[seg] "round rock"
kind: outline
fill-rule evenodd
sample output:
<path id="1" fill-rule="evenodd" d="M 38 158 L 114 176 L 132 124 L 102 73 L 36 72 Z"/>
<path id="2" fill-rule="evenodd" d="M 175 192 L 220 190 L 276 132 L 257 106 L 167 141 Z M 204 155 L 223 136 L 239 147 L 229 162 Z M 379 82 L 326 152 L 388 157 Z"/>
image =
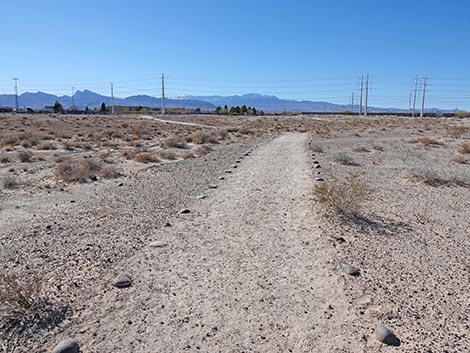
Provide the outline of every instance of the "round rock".
<path id="1" fill-rule="evenodd" d="M 360 274 L 360 273 L 359 269 L 351 265 L 346 265 L 343 267 L 343 271 L 347 274 L 353 276 L 359 276 Z"/>
<path id="2" fill-rule="evenodd" d="M 216 189 L 217 187 L 217 185 L 213 184 L 212 184 L 208 186 L 210 189 Z"/>
<path id="3" fill-rule="evenodd" d="M 235 168 L 239 167 L 235 164 L 231 165 L 231 168 Z"/>
<path id="4" fill-rule="evenodd" d="M 206 198 L 208 196 L 206 195 L 199 195 L 194 198 L 201 200 Z"/>
<path id="5" fill-rule="evenodd" d="M 189 209 L 185 208 L 182 209 L 178 212 L 181 214 L 187 214 L 191 212 Z"/>
<path id="6" fill-rule="evenodd" d="M 317 177 L 315 177 L 314 181 L 317 182 L 323 182 L 324 181 L 323 177 L 319 176 Z"/>
<path id="7" fill-rule="evenodd" d="M 400 341 L 394 333 L 389 329 L 385 326 L 381 324 L 375 329 L 375 335 L 378 341 L 391 346 L 398 346 L 400 345 Z"/>
<path id="8" fill-rule="evenodd" d="M 113 285 L 114 286 L 118 288 L 125 288 L 130 286 L 132 282 L 132 281 L 129 275 L 125 273 L 119 273 L 113 281 L 112 283 Z"/>
<path id="9" fill-rule="evenodd" d="M 156 240 L 158 241 L 155 241 L 149 244 L 150 247 L 157 248 L 161 248 L 167 246 L 167 243 L 161 240 Z"/>
<path id="10" fill-rule="evenodd" d="M 316 164 L 314 168 L 319 169 L 317 168 L 321 168 L 322 167 L 318 164 Z"/>
<path id="11" fill-rule="evenodd" d="M 225 173 L 229 174 L 233 172 L 230 170 L 225 170 Z"/>
<path id="12" fill-rule="evenodd" d="M 58 343 L 53 350 L 52 353 L 79 353 L 79 345 L 77 341 L 73 339 L 67 339 Z"/>
<path id="13" fill-rule="evenodd" d="M 319 161 L 315 160 L 314 162 L 313 160 L 313 164 L 319 164 Z"/>

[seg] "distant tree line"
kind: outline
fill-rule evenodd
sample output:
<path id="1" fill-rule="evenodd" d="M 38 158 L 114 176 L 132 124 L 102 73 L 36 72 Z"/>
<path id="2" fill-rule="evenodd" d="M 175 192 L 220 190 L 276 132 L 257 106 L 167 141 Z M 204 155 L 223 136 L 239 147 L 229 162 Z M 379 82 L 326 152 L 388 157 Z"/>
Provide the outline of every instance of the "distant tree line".
<path id="1" fill-rule="evenodd" d="M 224 107 L 219 106 L 215 109 L 216 114 L 223 115 L 254 115 L 252 116 L 260 115 L 264 115 L 264 111 L 259 111 L 254 107 L 249 107 L 245 106 L 247 105 L 230 107 L 230 110 L 226 104 Z"/>

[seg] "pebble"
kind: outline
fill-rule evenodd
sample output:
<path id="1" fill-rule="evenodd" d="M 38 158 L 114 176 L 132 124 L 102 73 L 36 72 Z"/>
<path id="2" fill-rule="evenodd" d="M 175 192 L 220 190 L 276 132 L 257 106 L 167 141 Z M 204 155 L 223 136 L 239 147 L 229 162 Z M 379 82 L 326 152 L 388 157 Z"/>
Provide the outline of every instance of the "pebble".
<path id="1" fill-rule="evenodd" d="M 316 164 L 314 168 L 320 168 L 322 167 L 318 164 Z"/>
<path id="2" fill-rule="evenodd" d="M 212 184 L 208 186 L 210 189 L 216 189 L 217 187 L 217 185 L 213 184 Z"/>
<path id="3" fill-rule="evenodd" d="M 191 212 L 189 209 L 185 208 L 182 209 L 178 212 L 181 214 L 187 214 Z"/>
<path id="4" fill-rule="evenodd" d="M 201 200 L 206 198 L 208 196 L 206 195 L 200 195 L 196 196 L 196 199 L 200 199 Z"/>
<path id="5" fill-rule="evenodd" d="M 77 341 L 73 339 L 67 339 L 58 343 L 53 350 L 52 353 L 79 353 L 79 345 Z"/>
<path id="6" fill-rule="evenodd" d="M 171 223 L 167 222 L 164 224 L 164 227 L 171 227 Z"/>
<path id="7" fill-rule="evenodd" d="M 315 160 L 314 162 L 313 160 L 313 164 L 319 164 L 319 161 Z"/>
<path id="8" fill-rule="evenodd" d="M 347 265 L 343 267 L 343 271 L 347 274 L 353 276 L 359 276 L 360 274 L 360 273 L 359 269 L 351 265 Z"/>
<path id="9" fill-rule="evenodd" d="M 314 181 L 317 182 L 323 182 L 324 181 L 323 177 L 319 176 L 317 177 L 315 177 Z"/>
<path id="10" fill-rule="evenodd" d="M 235 164 L 231 165 L 231 168 L 235 168 L 239 167 Z"/>
<path id="11" fill-rule="evenodd" d="M 223 176 L 221 176 L 217 179 L 221 180 L 225 180 L 225 177 Z"/>
<path id="12" fill-rule="evenodd" d="M 125 273 L 119 273 L 113 281 L 112 283 L 114 287 L 123 288 L 128 287 L 131 285 L 132 281 L 129 275 Z"/>
<path id="13" fill-rule="evenodd" d="M 150 247 L 159 248 L 161 248 L 167 246 L 167 243 L 161 240 L 156 240 L 158 241 L 155 241 L 149 244 Z"/>
<path id="14" fill-rule="evenodd" d="M 375 330 L 375 335 L 377 339 L 381 342 L 391 346 L 398 346 L 400 345 L 400 341 L 394 333 L 384 325 L 380 324 Z"/>
<path id="15" fill-rule="evenodd" d="M 238 164 L 242 162 L 239 160 L 238 159 L 235 163 L 236 163 Z"/>
<path id="16" fill-rule="evenodd" d="M 225 170 L 225 173 L 230 174 L 228 173 L 232 173 L 232 171 L 230 170 Z"/>

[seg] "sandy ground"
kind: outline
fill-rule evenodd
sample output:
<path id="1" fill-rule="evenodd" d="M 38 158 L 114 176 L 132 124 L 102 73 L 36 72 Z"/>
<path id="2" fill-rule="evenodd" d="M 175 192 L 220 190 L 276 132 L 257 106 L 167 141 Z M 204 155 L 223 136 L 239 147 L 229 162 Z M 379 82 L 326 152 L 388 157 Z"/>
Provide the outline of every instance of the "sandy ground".
<path id="1" fill-rule="evenodd" d="M 41 331 L 18 344 L 15 352 L 50 352 L 57 342 L 70 336 L 79 341 L 83 352 L 348 352 L 468 352 L 470 348 L 470 254 L 469 250 L 470 188 L 462 184 L 430 186 L 410 176 L 430 171 L 449 180 L 470 181 L 468 157 L 457 152 L 470 135 L 448 136 L 449 124 L 460 125 L 460 121 L 362 120 L 348 118 L 330 122 L 323 118 L 310 124 L 308 117 L 257 119 L 247 126 L 276 132 L 273 139 L 255 138 L 217 146 L 206 156 L 130 170 L 119 178 L 31 192 L 19 191 L 0 192 L 0 258 L 4 272 L 16 272 L 27 278 L 37 272 L 43 279 L 43 292 L 55 306 L 68 308 L 65 320 L 55 327 Z M 375 192 L 365 205 L 361 218 L 349 223 L 325 216 L 323 206 L 313 200 L 314 177 L 320 170 L 325 180 L 342 179 L 351 172 L 359 172 Z M 376 340 L 372 332 L 379 323 L 384 323 L 400 337 L 401 347 L 388 347 Z M 116 289 L 110 283 L 119 272 L 128 272 L 134 281 L 130 288 Z M 347 276 L 341 269 L 347 263 L 359 267 L 360 277 Z M 184 121 L 201 125 L 210 121 L 207 117 L 187 117 Z M 440 144 L 420 144 L 414 140 L 430 136 Z M 347 154 L 354 164 L 342 165 L 337 154 Z M 158 239 L 166 246 L 154 249 L 148 245 Z M 213 126 L 228 126 L 227 120 L 219 119 Z M 323 168 L 314 169 L 313 159 L 317 159 Z M 178 210 L 188 207 L 190 214 L 178 214 Z M 257 144 L 250 156 L 240 157 Z M 247 124 L 239 117 L 230 123 Z"/>

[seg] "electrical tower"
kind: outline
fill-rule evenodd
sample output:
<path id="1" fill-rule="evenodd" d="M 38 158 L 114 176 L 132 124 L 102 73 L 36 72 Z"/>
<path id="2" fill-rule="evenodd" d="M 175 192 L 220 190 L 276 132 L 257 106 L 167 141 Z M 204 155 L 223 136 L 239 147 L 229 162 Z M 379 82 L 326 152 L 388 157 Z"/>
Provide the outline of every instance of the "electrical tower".
<path id="1" fill-rule="evenodd" d="M 414 95 L 413 103 L 412 116 L 413 117 L 415 116 L 416 100 L 417 94 L 418 80 L 418 76 L 417 74 L 415 82 Z"/>
<path id="2" fill-rule="evenodd" d="M 420 117 L 423 117 L 424 115 L 425 102 L 425 98 L 427 82 L 427 77 L 424 77 L 423 85 L 422 100 L 422 105 L 421 110 Z"/>
<path id="3" fill-rule="evenodd" d="M 17 85 L 19 78 L 13 78 L 13 79 L 15 82 L 15 96 L 16 112 L 20 111 L 19 110 L 19 106 L 18 89 L 18 83 Z"/>
<path id="4" fill-rule="evenodd" d="M 71 87 L 72 93 L 72 110 L 75 110 L 75 104 L 74 93 L 75 93 L 74 91 L 75 87 Z"/>
<path id="5" fill-rule="evenodd" d="M 114 99 L 114 90 L 113 83 L 110 83 L 111 93 L 111 100 L 112 102 L 111 111 L 113 115 L 115 114 Z"/>
<path id="6" fill-rule="evenodd" d="M 368 100 L 369 82 L 369 74 L 367 74 L 366 79 L 365 97 L 365 103 L 364 112 L 364 116 L 367 116 Z"/>
<path id="7" fill-rule="evenodd" d="M 352 92 L 351 107 L 351 111 L 353 115 L 354 113 L 354 92 Z"/>
<path id="8" fill-rule="evenodd" d="M 163 73 L 161 77 L 162 83 L 162 115 L 165 115 L 165 92 L 164 79 L 164 75 Z"/>
<path id="9" fill-rule="evenodd" d="M 360 93 L 360 102 L 359 115 L 362 115 L 362 109 L 363 105 L 362 107 L 363 97 L 363 82 L 364 76 L 361 76 L 361 80 Z"/>

